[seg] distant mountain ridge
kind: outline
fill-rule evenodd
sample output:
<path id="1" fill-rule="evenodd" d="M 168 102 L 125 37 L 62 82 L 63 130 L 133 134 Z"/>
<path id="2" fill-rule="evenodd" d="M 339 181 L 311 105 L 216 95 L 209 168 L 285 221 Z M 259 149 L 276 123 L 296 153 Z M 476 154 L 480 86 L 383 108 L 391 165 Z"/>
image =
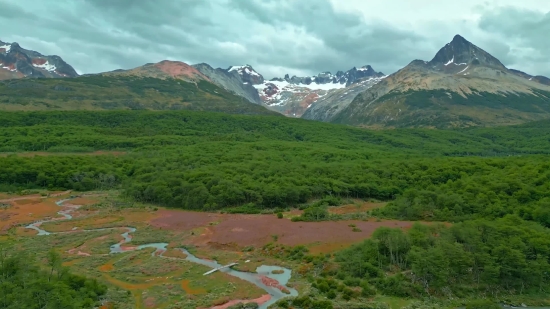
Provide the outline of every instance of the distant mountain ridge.
<path id="1" fill-rule="evenodd" d="M 228 90 L 247 98 L 251 102 L 264 105 L 271 109 L 292 117 L 299 117 L 309 108 L 322 98 L 341 89 L 355 85 L 361 85 L 362 89 L 366 89 L 380 80 L 385 76 L 382 72 L 376 72 L 369 64 L 359 68 L 353 68 L 345 72 L 339 71 L 335 74 L 328 72 L 323 72 L 313 76 L 302 77 L 285 75 L 284 77 L 267 80 L 250 65 L 231 66 L 225 70 L 220 68 L 214 69 L 205 63 L 194 65 L 201 73 L 206 75 L 214 82 Z M 352 98 L 345 97 L 346 100 L 350 102 Z"/>
<path id="2" fill-rule="evenodd" d="M 17 43 L 8 43 L 0 41 L 0 80 L 29 77 L 34 78 L 47 77 L 51 78 L 68 77 L 75 77 L 79 74 L 68 64 L 60 57 L 55 55 L 47 56 L 41 54 L 35 51 L 24 49 Z"/>
<path id="3" fill-rule="evenodd" d="M 261 105 L 262 102 L 258 93 L 251 83 L 258 78 L 260 78 L 263 82 L 263 77 L 254 71 L 249 74 L 248 70 L 240 69 L 242 70 L 236 69 L 231 70 L 232 66 L 228 69 L 223 69 L 219 68 L 215 69 L 206 63 L 194 64 L 193 67 L 206 76 L 214 83 L 225 89 L 243 97 L 249 101 L 249 102 Z M 259 77 L 255 75 L 259 75 Z"/>
<path id="4" fill-rule="evenodd" d="M 79 80 L 79 89 L 85 89 L 84 84 L 90 82 L 118 89 L 124 85 L 141 85 L 150 91 L 164 91 L 162 95 L 147 94 L 152 98 L 171 98 L 165 103 L 156 101 L 154 106 L 148 106 L 136 98 L 137 92 L 130 92 L 127 102 L 117 101 L 111 108 L 128 108 L 226 110 L 234 109 L 223 100 L 238 103 L 239 113 L 247 113 L 248 103 L 263 106 L 287 116 L 367 127 L 453 127 L 507 125 L 542 119 L 550 118 L 550 79 L 544 76 L 534 76 L 515 69 L 509 69 L 494 56 L 457 34 L 452 40 L 440 49 L 430 61 L 414 60 L 400 70 L 388 76 L 376 71 L 369 65 L 354 67 L 347 71 L 325 72 L 310 76 L 292 76 L 288 74 L 268 80 L 248 64 L 216 69 L 205 63 L 190 65 L 183 62 L 166 60 L 156 63 L 150 63 L 131 69 L 84 75 L 96 78 Z M 0 41 L 0 80 L 75 77 L 79 76 L 75 70 L 58 56 L 45 56 L 35 51 L 24 49 L 16 43 L 7 43 Z M 2 84 L 8 88 L 27 89 L 43 89 L 45 84 L 19 83 L 8 81 Z M 99 97 L 87 93 L 84 97 L 70 97 L 77 100 L 71 104 L 72 109 L 78 108 L 76 102 L 89 100 L 86 104 L 97 104 L 91 97 Z M 177 99 L 170 97 L 170 91 L 161 85 L 163 80 L 177 88 L 173 92 L 182 96 Z M 70 92 L 71 87 L 62 83 L 56 83 L 53 90 Z M 4 96 L 4 102 L 19 101 L 14 97 Z M 201 104 L 200 100 L 217 105 L 210 107 Z M 101 81 L 101 76 L 107 79 L 112 86 Z M 254 106 L 252 113 L 263 113 Z M 56 105 L 47 100 L 45 106 Z M 146 84 L 135 78 L 148 80 Z"/>
<path id="5" fill-rule="evenodd" d="M 507 69 L 500 61 L 485 51 L 457 34 L 452 41 L 439 50 L 431 61 L 414 60 L 410 64 L 357 95 L 349 105 L 333 113 L 304 114 L 304 118 L 359 126 L 376 127 L 454 127 L 487 126 L 517 124 L 529 121 L 550 118 L 550 89 L 544 77 L 535 78 L 519 71 Z"/>

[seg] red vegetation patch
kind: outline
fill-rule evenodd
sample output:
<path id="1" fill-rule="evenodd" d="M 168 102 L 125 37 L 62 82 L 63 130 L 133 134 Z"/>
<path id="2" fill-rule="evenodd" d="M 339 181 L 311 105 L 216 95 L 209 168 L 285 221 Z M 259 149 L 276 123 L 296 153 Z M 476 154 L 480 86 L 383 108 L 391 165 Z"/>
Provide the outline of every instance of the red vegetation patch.
<path id="1" fill-rule="evenodd" d="M 302 99 L 302 100 L 299 105 L 303 108 L 305 109 L 319 98 L 319 95 L 316 93 L 311 93 Z"/>
<path id="2" fill-rule="evenodd" d="M 190 240 L 195 243 L 199 238 L 201 244 L 211 243 L 226 244 L 236 244 L 240 246 L 263 245 L 273 241 L 272 235 L 278 235 L 277 243 L 293 246 L 316 243 L 344 243 L 349 244 L 361 241 L 371 236 L 376 229 L 383 226 L 406 229 L 412 226 L 414 222 L 404 221 L 387 221 L 379 222 L 357 221 L 295 222 L 285 219 L 279 219 L 273 215 L 225 215 L 169 210 L 160 211 L 158 217 L 150 221 L 151 225 L 174 230 L 189 230 L 206 225 L 210 222 L 220 222 L 213 226 L 209 226 L 203 235 L 196 236 L 196 240 Z M 353 223 L 362 231 L 354 232 L 348 225 Z"/>
<path id="3" fill-rule="evenodd" d="M 248 300 L 233 300 L 225 302 L 224 304 L 216 305 L 210 308 L 211 309 L 225 309 L 229 307 L 240 303 L 245 303 L 243 304 L 254 302 L 260 305 L 261 305 L 267 302 L 271 299 L 271 295 L 267 294 L 256 299 Z"/>
<path id="4" fill-rule="evenodd" d="M 272 278 L 270 278 L 266 276 L 260 276 L 260 278 L 262 282 L 264 285 L 276 288 L 283 292 L 288 291 L 284 286 L 280 285 L 278 281 Z"/>
<path id="5" fill-rule="evenodd" d="M 163 72 L 175 78 L 177 77 L 181 77 L 198 78 L 202 79 L 209 80 L 209 79 L 193 67 L 186 64 L 186 63 L 175 61 L 165 60 L 155 64 L 154 66 L 159 69 Z"/>
<path id="6" fill-rule="evenodd" d="M 40 58 L 36 58 L 32 59 L 32 64 L 35 65 L 44 65 L 47 61 L 46 59 Z"/>
<path id="7" fill-rule="evenodd" d="M 158 218 L 151 220 L 152 225 L 158 227 L 166 227 L 170 229 L 179 230 L 189 230 L 203 226 L 208 225 L 209 222 L 215 221 L 222 216 L 217 214 L 194 212 L 183 211 L 165 210 L 158 210 Z"/>

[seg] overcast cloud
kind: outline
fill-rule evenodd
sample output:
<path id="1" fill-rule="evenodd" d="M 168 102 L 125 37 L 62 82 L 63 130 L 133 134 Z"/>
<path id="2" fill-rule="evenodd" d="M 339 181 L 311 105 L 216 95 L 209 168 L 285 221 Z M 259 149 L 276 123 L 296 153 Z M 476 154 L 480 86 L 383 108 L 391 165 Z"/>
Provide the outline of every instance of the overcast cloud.
<path id="1" fill-rule="evenodd" d="M 286 74 L 307 75 L 325 71 L 347 70 L 354 66 L 369 64 L 376 70 L 389 74 L 399 69 L 415 59 L 430 60 L 455 34 L 459 34 L 498 58 L 507 66 L 533 74 L 550 76 L 550 13 L 550 0 L 502 0 L 481 2 L 477 0 L 446 1 L 436 0 L 157 0 L 0 0 L 0 40 L 7 42 L 18 42 L 22 47 L 50 55 L 59 55 L 80 73 L 94 73 L 122 68 L 127 69 L 166 59 L 183 61 L 190 64 L 205 62 L 213 66 L 226 68 L 232 65 L 250 64 L 267 78 Z"/>

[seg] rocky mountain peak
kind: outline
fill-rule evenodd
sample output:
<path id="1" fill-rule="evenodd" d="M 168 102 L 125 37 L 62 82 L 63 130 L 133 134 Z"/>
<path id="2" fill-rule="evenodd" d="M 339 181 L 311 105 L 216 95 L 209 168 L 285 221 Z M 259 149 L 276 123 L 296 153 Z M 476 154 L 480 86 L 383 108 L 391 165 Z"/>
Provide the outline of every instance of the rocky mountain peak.
<path id="1" fill-rule="evenodd" d="M 319 85 L 333 84 L 337 88 L 347 87 L 366 78 L 379 78 L 385 76 L 382 72 L 377 72 L 369 65 L 365 65 L 359 68 L 354 67 L 347 71 L 337 71 L 335 75 L 329 71 L 325 71 L 313 76 L 308 76 L 302 77 L 294 76 L 290 77 L 289 74 L 285 74 L 284 78 L 274 78 L 270 81 L 277 81 L 281 82 L 285 81 L 291 84 L 298 85 L 310 86 L 310 88 Z"/>
<path id="2" fill-rule="evenodd" d="M 254 85 L 262 84 L 264 81 L 264 79 L 262 75 L 255 71 L 251 65 L 245 64 L 247 65 L 239 66 L 232 66 L 227 69 L 228 74 L 229 73 L 234 72 L 234 73 L 239 75 L 244 83 L 248 83 Z"/>
<path id="3" fill-rule="evenodd" d="M 432 60 L 427 64 L 438 70 L 453 71 L 461 66 L 466 67 L 466 66 L 479 65 L 485 66 L 497 69 L 506 70 L 505 66 L 497 59 L 482 49 L 478 47 L 461 36 L 457 34 L 454 37 L 451 42 L 446 44 L 443 48 L 440 49 Z"/>
<path id="4" fill-rule="evenodd" d="M 48 77 L 52 78 L 59 77 L 74 77 L 78 76 L 77 72 L 60 57 L 55 55 L 49 56 L 45 56 L 38 52 L 22 48 L 18 43 L 8 43 L 0 41 L 0 79 L 8 79 L 28 77 L 33 77 L 37 78 L 44 77 Z"/>

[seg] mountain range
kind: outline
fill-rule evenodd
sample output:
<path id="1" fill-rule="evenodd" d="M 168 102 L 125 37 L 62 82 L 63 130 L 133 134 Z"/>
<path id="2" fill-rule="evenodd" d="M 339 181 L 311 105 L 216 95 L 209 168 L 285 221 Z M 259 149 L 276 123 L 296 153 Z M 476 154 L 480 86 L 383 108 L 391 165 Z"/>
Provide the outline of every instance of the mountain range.
<path id="1" fill-rule="evenodd" d="M 130 108 L 167 109 L 181 108 L 246 113 L 269 113 L 266 108 L 291 117 L 369 127 L 454 127 L 508 125 L 546 118 L 550 118 L 550 79 L 543 76 L 533 76 L 518 70 L 506 68 L 499 60 L 458 34 L 450 42 L 440 49 L 430 61 L 415 60 L 397 72 L 387 75 L 376 71 L 369 65 L 335 73 L 323 72 L 313 76 L 284 76 L 267 80 L 250 65 L 230 66 L 226 69 L 212 67 L 205 63 L 191 65 L 176 61 L 164 61 L 146 64 L 137 68 L 79 76 L 75 70 L 58 56 L 45 56 L 37 52 L 21 48 L 17 43 L 0 43 L 0 84 L 0 109 L 17 109 L 18 96 L 26 96 L 29 91 L 29 78 L 53 78 L 56 82 L 35 82 L 35 86 L 44 89 L 42 83 L 58 89 L 71 89 L 72 78 L 79 80 L 78 96 L 64 96 L 65 104 L 55 103 L 59 90 L 41 101 L 37 98 L 32 99 L 35 108 L 42 109 L 52 105 L 62 109 L 70 105 L 72 109 L 103 108 Z M 119 94 L 114 102 L 97 102 L 97 93 L 85 91 L 87 82 L 91 87 L 100 83 L 105 87 L 110 87 L 109 93 L 126 93 L 128 97 Z M 137 84 L 145 87 L 144 91 L 136 90 Z M 128 95 L 126 89 L 133 89 L 137 92 Z M 178 85 L 170 90 L 164 84 Z M 144 97 L 136 96 L 138 92 L 147 93 Z M 229 108 L 237 103 L 239 108 Z M 17 78 L 28 82 L 16 82 Z"/>
<path id="2" fill-rule="evenodd" d="M 314 103 L 328 95 L 354 85 L 361 85 L 362 89 L 366 89 L 380 80 L 385 74 L 374 71 L 372 67 L 368 65 L 358 68 L 353 68 L 345 72 L 339 71 L 334 75 L 330 72 L 322 72 L 315 76 L 300 77 L 285 75 L 284 77 L 267 80 L 250 65 L 232 66 L 226 69 L 213 69 L 208 65 L 203 63 L 194 66 L 202 73 L 223 87 L 249 99 L 253 103 L 262 104 L 273 110 L 292 117 L 300 117 Z"/>

